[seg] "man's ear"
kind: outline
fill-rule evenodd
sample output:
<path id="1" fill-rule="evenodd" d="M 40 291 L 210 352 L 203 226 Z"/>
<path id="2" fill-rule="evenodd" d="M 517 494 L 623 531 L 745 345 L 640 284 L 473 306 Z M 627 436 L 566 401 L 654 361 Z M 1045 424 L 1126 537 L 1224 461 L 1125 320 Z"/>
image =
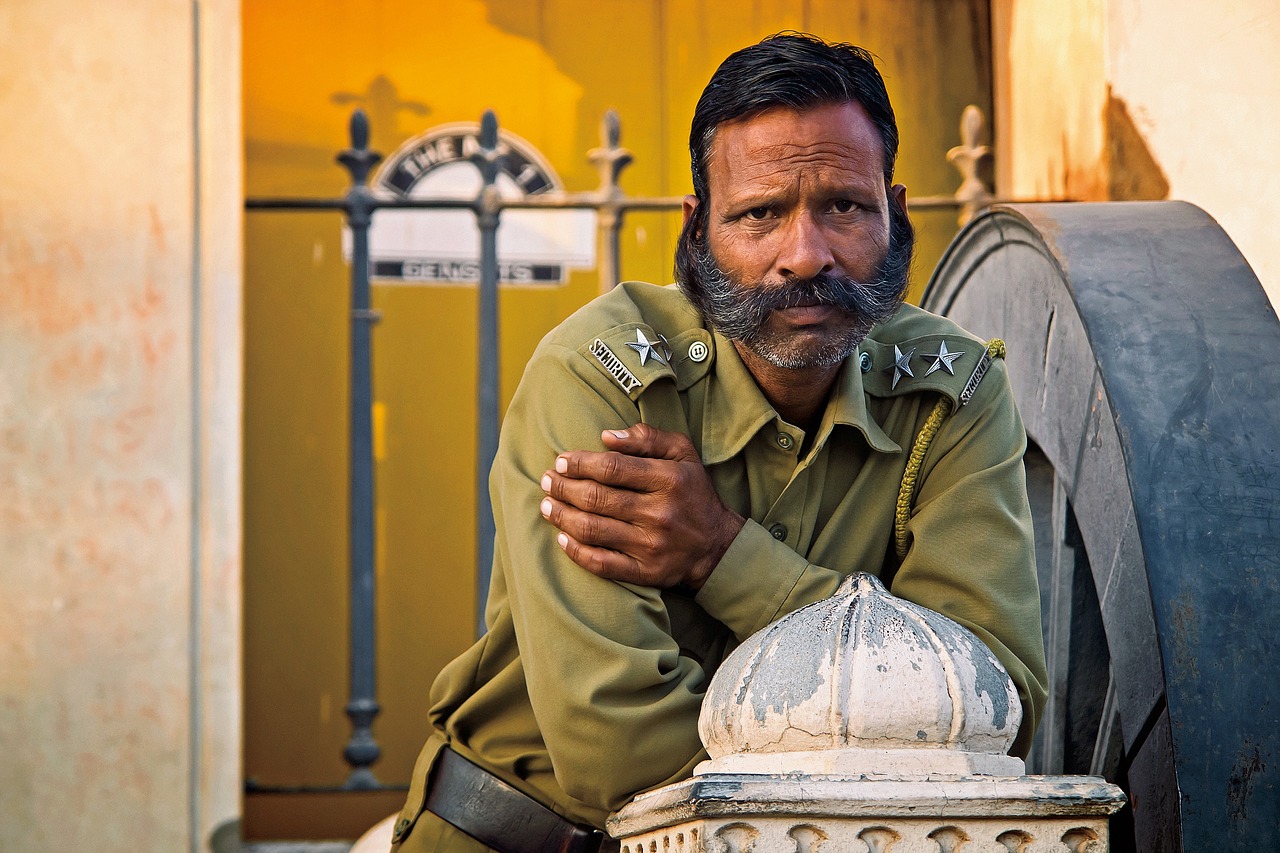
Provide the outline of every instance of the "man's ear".
<path id="1" fill-rule="evenodd" d="M 905 185 L 901 184 L 895 184 L 890 187 L 890 192 L 904 214 L 907 212 L 907 193 Z"/>
<path id="2" fill-rule="evenodd" d="M 689 222 L 693 217 L 699 204 L 698 196 L 692 195 L 687 195 L 683 197 L 682 210 L 683 217 L 682 226 L 687 226 Z"/>

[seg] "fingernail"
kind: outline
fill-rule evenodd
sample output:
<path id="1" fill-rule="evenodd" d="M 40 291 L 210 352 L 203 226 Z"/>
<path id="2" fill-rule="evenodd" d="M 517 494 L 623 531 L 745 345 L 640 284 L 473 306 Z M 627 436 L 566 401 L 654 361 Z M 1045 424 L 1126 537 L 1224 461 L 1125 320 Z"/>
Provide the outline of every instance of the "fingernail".
<path id="1" fill-rule="evenodd" d="M 541 514 L 546 518 L 550 518 L 552 510 L 552 503 L 550 498 L 544 498 L 540 505 Z"/>
<path id="2" fill-rule="evenodd" d="M 563 457 L 557 457 L 555 464 L 556 471 L 561 474 L 566 474 L 568 469 L 568 461 Z"/>
<path id="3" fill-rule="evenodd" d="M 550 492 L 552 484 L 552 480 L 549 474 L 544 474 L 540 482 L 541 487 L 544 492 Z"/>
<path id="4" fill-rule="evenodd" d="M 612 435 L 616 438 L 621 439 L 626 439 L 628 436 L 628 432 L 625 430 L 611 430 Z"/>
<path id="5" fill-rule="evenodd" d="M 562 532 L 557 535 L 556 540 L 559 545 L 563 548 L 567 548 L 568 542 L 568 535 Z"/>

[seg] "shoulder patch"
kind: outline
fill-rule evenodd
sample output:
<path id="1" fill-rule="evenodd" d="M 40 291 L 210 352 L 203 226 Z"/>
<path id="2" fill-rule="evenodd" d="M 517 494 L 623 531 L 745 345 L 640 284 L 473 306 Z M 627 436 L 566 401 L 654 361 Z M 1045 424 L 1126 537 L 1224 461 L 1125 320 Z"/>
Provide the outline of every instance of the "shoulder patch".
<path id="1" fill-rule="evenodd" d="M 590 344 L 589 351 L 604 369 L 605 373 L 614 379 L 628 395 L 642 387 L 643 383 L 630 371 L 609 347 L 599 337 Z"/>
<path id="2" fill-rule="evenodd" d="M 993 361 L 991 353 L 984 348 L 980 360 L 965 384 L 959 396 L 959 405 L 964 406 L 971 400 L 979 384 L 985 376 Z"/>
<path id="3" fill-rule="evenodd" d="M 581 346 L 578 350 L 607 376 L 615 382 L 630 399 L 636 400 L 648 385 L 664 378 L 675 380 L 677 374 L 671 363 L 676 360 L 674 349 L 665 336 L 644 323 L 628 323 L 607 329 Z"/>

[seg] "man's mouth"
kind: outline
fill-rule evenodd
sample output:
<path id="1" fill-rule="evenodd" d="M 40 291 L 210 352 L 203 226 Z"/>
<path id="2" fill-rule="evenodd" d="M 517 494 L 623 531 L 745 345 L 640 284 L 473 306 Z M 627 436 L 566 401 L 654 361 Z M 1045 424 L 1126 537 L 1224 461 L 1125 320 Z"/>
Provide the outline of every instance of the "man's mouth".
<path id="1" fill-rule="evenodd" d="M 795 304 L 775 309 L 778 314 L 790 323 L 799 325 L 820 323 L 825 320 L 836 310 L 835 306 L 816 299 L 806 299 Z"/>
<path id="2" fill-rule="evenodd" d="M 790 289 L 777 297 L 774 302 L 775 311 L 795 308 L 807 308 L 824 304 L 828 304 L 828 300 L 822 300 L 810 287 L 801 286 Z"/>

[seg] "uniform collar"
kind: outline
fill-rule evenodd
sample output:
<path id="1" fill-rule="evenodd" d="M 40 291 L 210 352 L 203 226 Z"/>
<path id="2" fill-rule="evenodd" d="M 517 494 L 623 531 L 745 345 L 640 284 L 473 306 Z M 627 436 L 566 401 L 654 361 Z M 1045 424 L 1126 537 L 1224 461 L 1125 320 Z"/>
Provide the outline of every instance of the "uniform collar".
<path id="1" fill-rule="evenodd" d="M 740 452 L 757 432 L 767 424 L 782 420 L 764 396 L 730 340 L 717 332 L 713 334 L 715 351 L 715 370 L 705 401 L 702 452 L 704 463 L 709 465 L 722 463 Z M 887 453 L 901 452 L 901 447 L 888 436 L 868 412 L 857 352 L 845 364 L 835 383 L 813 447 L 821 447 L 836 424 L 851 426 L 862 434 L 872 449 Z"/>

